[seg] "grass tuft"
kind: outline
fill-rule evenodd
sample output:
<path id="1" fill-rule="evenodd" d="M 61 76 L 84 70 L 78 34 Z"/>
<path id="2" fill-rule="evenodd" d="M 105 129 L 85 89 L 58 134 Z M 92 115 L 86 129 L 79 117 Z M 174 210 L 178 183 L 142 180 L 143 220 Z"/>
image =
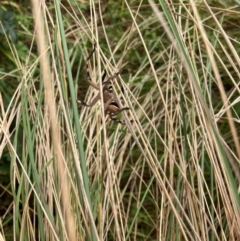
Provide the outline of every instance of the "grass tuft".
<path id="1" fill-rule="evenodd" d="M 1 13 L 11 13 L 15 42 L 7 31 L 1 31 L 0 100 L 1 117 L 0 172 L 1 221 L 0 226 L 0 240 L 109 240 L 238 240 L 240 236 L 239 162 L 240 152 L 238 133 L 239 111 L 239 29 L 238 25 L 239 5 L 214 1 L 151 1 L 78 1 L 57 0 L 45 2 L 32 1 L 31 12 L 27 1 L 16 3 L 6 2 L 0 7 Z M 104 115 L 103 96 L 91 109 L 81 105 L 81 100 L 89 104 L 99 92 L 87 84 L 86 60 L 95 43 L 96 51 L 88 63 L 89 73 L 93 82 L 102 89 L 101 77 L 105 70 L 108 77 L 119 72 L 119 76 L 113 80 L 113 88 L 122 106 L 131 108 L 116 117 L 125 121 L 126 125 L 116 124 Z"/>

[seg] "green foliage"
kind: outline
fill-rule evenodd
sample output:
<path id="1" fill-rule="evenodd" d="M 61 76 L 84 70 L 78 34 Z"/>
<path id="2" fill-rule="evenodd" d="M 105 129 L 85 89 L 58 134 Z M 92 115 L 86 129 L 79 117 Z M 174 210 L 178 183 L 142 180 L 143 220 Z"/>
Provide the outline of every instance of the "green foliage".
<path id="1" fill-rule="evenodd" d="M 0 183 L 4 184 L 5 185 L 9 183 L 10 179 L 10 156 L 8 151 L 6 147 L 0 159 Z"/>
<path id="2" fill-rule="evenodd" d="M 14 200 L 15 212 L 9 211 L 8 218 L 3 218 L 4 232 L 8 232 L 15 223 L 15 240 L 45 240 L 48 234 L 55 240 L 70 240 L 68 230 L 67 208 L 71 208 L 80 239 L 97 236 L 110 240 L 200 240 L 203 236 L 210 240 L 234 240 L 230 232 L 238 232 L 237 191 L 239 161 L 235 139 L 239 136 L 231 130 L 233 118 L 237 123 L 240 116 L 238 78 L 238 69 L 233 60 L 239 51 L 237 18 L 240 10 L 211 8 L 220 26 L 213 22 L 213 18 L 203 1 L 197 1 L 197 10 L 200 16 L 200 22 L 193 13 L 194 8 L 186 0 L 165 6 L 161 0 L 157 8 L 164 12 L 168 24 L 161 23 L 147 1 L 127 1 L 123 2 L 105 1 L 63 1 L 57 2 L 46 1 L 44 23 L 51 76 L 48 80 L 53 87 L 54 103 L 57 107 L 56 115 L 61 140 L 59 144 L 64 161 L 64 172 L 59 172 L 59 164 L 54 152 L 54 138 L 56 133 L 51 133 L 50 112 L 46 109 L 47 98 L 44 79 L 44 73 L 40 67 L 36 43 L 37 36 L 33 22 L 32 9 L 28 8 L 29 1 L 21 1 L 21 7 L 14 5 L 18 11 L 0 10 L 0 19 L 3 26 L 0 30 L 0 37 L 5 39 L 0 45 L 0 90 L 3 100 L 1 108 L 8 111 L 4 117 L 9 121 L 12 147 L 11 156 L 7 144 L 0 159 L 0 183 L 9 187 L 9 176 L 13 185 L 11 197 L 4 200 L 10 203 Z M 96 91 L 88 87 L 85 66 L 87 52 L 91 51 L 93 42 L 97 42 L 98 50 L 89 63 L 89 68 L 93 81 L 98 84 L 104 68 L 109 75 L 118 70 L 120 74 L 113 87 L 123 100 L 123 105 L 131 108 L 119 118 L 134 120 L 130 126 L 120 126 L 104 119 L 99 101 L 93 108 L 89 109 L 76 104 L 85 98 L 91 101 L 96 95 Z M 216 58 L 216 66 L 213 63 L 205 44 L 203 36 L 208 39 Z M 168 25 L 175 39 L 170 39 L 166 30 Z M 223 101 L 221 83 L 228 99 Z M 62 187 L 66 184 L 68 195 L 64 195 Z M 206 33 L 199 30 L 203 22 Z M 14 120 L 8 118 L 12 110 L 14 114 Z M 217 80 L 216 67 L 222 80 Z M 232 46 L 225 41 L 226 37 L 230 38 Z M 124 83 L 125 94 L 119 91 Z M 232 119 L 227 114 L 228 110 L 232 111 Z M 61 202 L 67 196 L 70 202 Z M 12 40 L 8 42 L 4 33 Z M 229 166 L 230 160 L 236 167 Z M 16 19 L 19 25 L 16 29 Z"/>
<path id="3" fill-rule="evenodd" d="M 14 42 L 12 43 L 16 43 L 18 38 L 17 35 L 15 28 L 15 13 L 10 10 L 5 11 L 1 9 L 0 10 L 0 23 L 1 21 L 0 30 L 0 35 L 5 35 L 5 34 L 10 37 L 10 39 Z M 4 38 L 3 36 L 2 39 Z"/>

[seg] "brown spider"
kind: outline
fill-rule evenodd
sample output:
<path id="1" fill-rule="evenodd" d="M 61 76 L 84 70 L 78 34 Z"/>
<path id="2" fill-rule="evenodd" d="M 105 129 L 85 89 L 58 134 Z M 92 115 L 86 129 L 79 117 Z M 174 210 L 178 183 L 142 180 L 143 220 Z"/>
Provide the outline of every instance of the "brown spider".
<path id="1" fill-rule="evenodd" d="M 104 81 L 104 80 L 106 76 L 106 71 L 104 71 L 104 73 L 102 77 L 102 91 L 104 106 L 104 110 L 106 115 L 108 114 L 111 120 L 112 120 L 121 124 L 125 124 L 125 122 L 113 117 L 124 111 L 129 109 L 129 107 L 126 107 L 120 108 L 117 98 L 114 92 L 113 93 L 112 80 L 113 80 L 117 77 L 119 73 L 117 73 L 109 77 L 108 78 L 108 79 Z M 96 97 L 92 100 L 92 102 L 88 104 L 84 102 L 82 102 L 83 105 L 88 107 L 92 107 L 97 101 L 101 99 L 100 89 L 98 85 L 92 82 L 91 79 L 89 72 L 88 63 L 87 64 L 87 81 L 91 86 L 97 90 L 99 90 L 99 92 Z M 87 59 L 88 62 L 91 58 L 96 49 L 96 44 L 94 44 L 94 47 Z"/>

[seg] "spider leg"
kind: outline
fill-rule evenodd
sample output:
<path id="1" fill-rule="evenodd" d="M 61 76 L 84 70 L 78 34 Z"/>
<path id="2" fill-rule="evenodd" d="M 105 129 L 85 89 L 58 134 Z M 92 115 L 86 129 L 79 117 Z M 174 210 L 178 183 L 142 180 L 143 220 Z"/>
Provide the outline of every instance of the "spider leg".
<path id="1" fill-rule="evenodd" d="M 86 65 L 87 78 L 87 82 L 94 88 L 97 90 L 100 90 L 100 87 L 92 81 L 90 74 L 88 61 L 89 61 L 96 50 L 96 44 L 95 42 L 93 50 L 90 53 L 86 60 L 87 60 Z M 105 81 L 104 80 L 105 78 L 107 73 L 105 69 L 104 72 L 102 76 L 102 82 L 104 85 L 111 82 L 110 81 L 110 80 L 116 78 L 114 77 L 118 74 L 116 74 L 113 76 L 107 79 L 109 80 Z"/>
<path id="2" fill-rule="evenodd" d="M 127 125 L 126 124 L 125 122 L 114 117 L 110 115 L 110 119 L 115 122 L 119 123 L 123 125 Z"/>
<path id="3" fill-rule="evenodd" d="M 120 110 L 117 114 L 115 113 L 109 113 L 109 116 L 112 121 L 117 122 L 123 125 L 126 125 L 126 122 L 124 120 L 120 120 L 115 117 L 116 115 L 125 110 L 128 110 L 130 108 L 126 107 L 121 109 Z M 131 124 L 133 121 L 134 120 L 130 120 Z"/>
<path id="4" fill-rule="evenodd" d="M 89 84 L 90 85 L 97 90 L 100 90 L 99 86 L 90 80 L 88 79 L 87 81 Z"/>
<path id="5" fill-rule="evenodd" d="M 114 116 L 115 116 L 122 112 L 126 110 L 127 110 L 131 109 L 128 107 L 124 107 L 120 109 L 116 112 L 111 115 Z"/>
<path id="6" fill-rule="evenodd" d="M 112 116 L 110 116 L 110 119 L 115 122 L 122 124 L 122 125 L 126 125 L 126 122 L 122 120 L 120 120 Z M 135 121 L 131 120 L 130 119 L 130 123 L 133 123 Z"/>
<path id="7" fill-rule="evenodd" d="M 90 60 L 96 49 L 96 44 L 94 44 L 94 48 L 93 49 L 90 53 L 86 60 L 87 60 L 86 63 L 87 80 L 87 81 L 91 86 L 97 90 L 100 90 L 99 86 L 93 82 L 92 81 L 90 74 L 88 61 Z"/>
<path id="8" fill-rule="evenodd" d="M 89 72 L 88 67 L 87 69 L 87 79 L 88 77 L 87 81 L 92 87 L 98 90 L 100 90 L 99 86 L 93 82 L 92 82 Z M 104 79 L 106 75 L 106 71 L 105 70 L 102 77 L 102 81 Z M 110 81 L 106 82 L 105 80 L 102 84 L 104 85 L 108 83 L 110 83 Z"/>
<path id="9" fill-rule="evenodd" d="M 111 83 L 111 80 L 115 79 L 119 74 L 119 72 L 116 73 L 109 77 L 108 78 L 107 80 L 103 82 L 104 84 L 107 83 Z"/>
<path id="10" fill-rule="evenodd" d="M 85 102 L 81 102 L 84 106 L 91 107 L 101 98 L 100 95 L 100 93 L 99 93 L 90 104 L 88 104 Z"/>
<path id="11" fill-rule="evenodd" d="M 91 58 L 93 54 L 96 50 L 96 43 L 94 43 L 94 45 L 93 49 L 90 53 L 87 58 L 87 60 L 88 62 Z"/>
<path id="12" fill-rule="evenodd" d="M 107 73 L 105 69 L 104 72 L 102 76 L 102 83 L 104 83 L 104 79 L 105 79 Z"/>
<path id="13" fill-rule="evenodd" d="M 104 108 L 105 106 L 105 112 L 110 115 L 113 116 L 115 116 L 122 112 L 126 110 L 128 110 L 131 108 L 127 107 L 119 108 L 118 104 L 115 102 L 110 102 L 108 105 L 109 100 L 106 104 L 105 102 Z"/>
<path id="14" fill-rule="evenodd" d="M 127 107 L 119 108 L 118 104 L 116 102 L 112 102 L 107 106 L 106 104 L 108 104 L 109 100 L 107 103 L 105 103 L 105 112 L 106 116 L 107 114 L 111 117 L 109 118 L 120 123 L 121 122 L 123 121 L 119 121 L 117 118 L 113 117 L 124 111 L 130 109 Z"/>
<path id="15" fill-rule="evenodd" d="M 125 121 L 117 119 L 117 118 L 114 117 L 124 111 L 131 109 L 128 107 L 119 108 L 117 104 L 116 106 L 116 103 L 111 103 L 109 106 L 107 111 L 106 112 L 108 115 L 109 113 L 110 119 L 123 125 L 127 124 L 126 123 Z M 133 122 L 131 119 L 130 122 Z M 114 112 L 112 111 L 110 110 L 114 110 Z"/>

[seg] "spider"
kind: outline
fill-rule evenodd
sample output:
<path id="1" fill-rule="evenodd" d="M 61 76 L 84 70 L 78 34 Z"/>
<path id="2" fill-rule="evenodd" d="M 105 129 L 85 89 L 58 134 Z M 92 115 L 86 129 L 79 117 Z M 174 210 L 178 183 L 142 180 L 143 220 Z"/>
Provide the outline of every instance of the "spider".
<path id="1" fill-rule="evenodd" d="M 126 110 L 129 110 L 129 107 L 126 107 L 120 108 L 117 98 L 114 92 L 113 93 L 112 80 L 114 80 L 120 74 L 118 73 L 117 73 L 109 77 L 104 82 L 104 80 L 106 76 L 106 69 L 102 77 L 102 91 L 104 106 L 104 111 L 106 115 L 109 115 L 110 119 L 114 121 L 124 125 L 125 123 L 124 121 L 118 120 L 115 116 L 122 112 Z M 88 104 L 84 102 L 82 102 L 83 105 L 87 107 L 92 107 L 97 101 L 101 99 L 100 89 L 98 85 L 93 82 L 92 82 L 89 71 L 88 65 L 88 61 L 89 61 L 96 50 L 96 44 L 94 44 L 94 48 L 93 49 L 87 58 L 87 82 L 94 88 L 99 91 L 99 92 L 96 97 L 92 100 L 92 102 Z"/>

